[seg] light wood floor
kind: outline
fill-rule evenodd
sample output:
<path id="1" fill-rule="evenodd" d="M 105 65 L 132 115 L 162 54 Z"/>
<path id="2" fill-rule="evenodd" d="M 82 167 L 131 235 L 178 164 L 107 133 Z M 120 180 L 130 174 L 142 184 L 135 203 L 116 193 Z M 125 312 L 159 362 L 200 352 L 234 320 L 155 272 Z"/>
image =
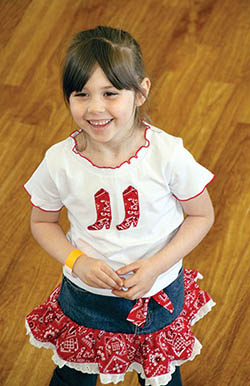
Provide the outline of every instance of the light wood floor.
<path id="1" fill-rule="evenodd" d="M 37 349 L 30 345 L 25 335 L 24 316 L 42 302 L 59 281 L 61 276 L 61 267 L 40 249 L 31 236 L 29 229 L 30 203 L 22 186 L 42 159 L 45 149 L 68 135 L 74 127 L 62 99 L 60 88 L 60 66 L 64 51 L 73 33 L 101 24 L 122 28 L 131 32 L 141 43 L 152 84 L 150 111 L 152 122 L 172 134 L 183 137 L 185 145 L 201 163 L 215 173 L 216 177 L 209 189 L 215 207 L 216 217 L 215 225 L 201 245 L 185 259 L 185 266 L 198 269 L 205 276 L 201 286 L 210 292 L 217 304 L 213 311 L 193 328 L 203 347 L 202 353 L 195 361 L 185 364 L 182 371 L 184 386 L 250 386 L 249 329 L 249 242 L 249 185 L 250 73 L 250 0 L 18 0 L 0 0 L 0 44 L 1 48 L 0 71 L 0 134 L 1 142 L 0 165 L 1 240 L 0 367 L 0 386 L 47 386 L 53 367 L 51 352 Z M 125 386 L 135 386 L 138 382 L 132 372 L 126 378 Z M 62 223 L 66 230 L 67 222 L 64 213 Z"/>

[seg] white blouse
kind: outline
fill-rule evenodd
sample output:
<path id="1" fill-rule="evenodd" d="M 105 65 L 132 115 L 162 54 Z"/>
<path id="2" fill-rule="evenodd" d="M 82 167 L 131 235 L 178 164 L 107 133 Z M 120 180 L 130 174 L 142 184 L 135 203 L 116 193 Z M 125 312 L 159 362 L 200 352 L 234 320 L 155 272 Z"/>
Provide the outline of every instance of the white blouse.
<path id="1" fill-rule="evenodd" d="M 70 227 L 66 237 L 74 246 L 93 258 L 102 259 L 115 270 L 142 258 L 147 258 L 155 254 L 165 247 L 173 237 L 184 219 L 184 215 L 180 201 L 189 200 L 201 194 L 214 177 L 212 173 L 195 161 L 193 157 L 183 146 L 182 139 L 172 136 L 157 128 L 147 124 L 145 131 L 145 144 L 136 152 L 135 156 L 126 161 L 116 168 L 96 166 L 88 159 L 77 152 L 75 138 L 79 132 L 75 131 L 70 137 L 54 145 L 47 151 L 43 160 L 24 187 L 31 197 L 31 204 L 45 211 L 60 211 L 64 205 L 67 209 Z M 150 291 L 145 296 L 152 296 L 175 280 L 182 265 L 182 259 L 179 262 L 158 277 Z M 64 274 L 74 283 L 80 287 L 97 294 L 110 296 L 114 296 L 110 290 L 93 288 L 87 285 L 78 278 L 72 276 L 64 269 Z"/>

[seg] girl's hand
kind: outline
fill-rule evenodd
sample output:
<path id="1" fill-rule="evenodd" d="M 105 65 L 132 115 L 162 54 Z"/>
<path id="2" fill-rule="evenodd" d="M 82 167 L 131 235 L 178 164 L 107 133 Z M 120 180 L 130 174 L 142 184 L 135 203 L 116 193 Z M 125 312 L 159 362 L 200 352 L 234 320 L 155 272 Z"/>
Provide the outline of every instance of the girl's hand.
<path id="1" fill-rule="evenodd" d="M 123 285 L 123 281 L 113 269 L 107 264 L 102 260 L 98 259 L 95 259 L 85 255 L 81 255 L 76 261 L 73 267 L 72 272 L 78 276 L 81 280 L 89 286 L 96 287 L 94 288 L 113 289 L 120 290 Z"/>
<path id="2" fill-rule="evenodd" d="M 133 300 L 137 299 L 145 295 L 152 287 L 158 275 L 152 260 L 145 258 L 123 267 L 115 272 L 119 275 L 124 275 L 133 272 L 134 274 L 128 279 L 124 280 L 123 285 L 124 288 L 128 288 L 128 290 L 118 290 L 116 289 L 111 292 L 117 296 L 118 296 Z"/>

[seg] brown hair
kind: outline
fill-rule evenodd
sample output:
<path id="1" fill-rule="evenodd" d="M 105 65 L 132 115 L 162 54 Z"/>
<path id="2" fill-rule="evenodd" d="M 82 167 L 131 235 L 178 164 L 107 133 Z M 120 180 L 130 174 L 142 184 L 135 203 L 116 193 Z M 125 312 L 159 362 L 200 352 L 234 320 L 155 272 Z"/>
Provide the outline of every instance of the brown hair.
<path id="1" fill-rule="evenodd" d="M 75 35 L 67 52 L 64 65 L 62 83 L 65 101 L 69 104 L 69 98 L 72 92 L 77 91 L 81 91 L 84 86 L 90 77 L 96 64 L 100 66 L 111 83 L 119 90 L 123 89 L 132 90 L 145 96 L 144 91 L 141 87 L 141 83 L 145 76 L 144 64 L 141 50 L 139 45 L 133 37 L 127 32 L 109 27 L 103 26 L 99 26 L 93 29 L 82 31 Z M 137 125 L 141 119 L 145 119 L 145 116 L 141 116 L 137 107 L 135 117 Z"/>

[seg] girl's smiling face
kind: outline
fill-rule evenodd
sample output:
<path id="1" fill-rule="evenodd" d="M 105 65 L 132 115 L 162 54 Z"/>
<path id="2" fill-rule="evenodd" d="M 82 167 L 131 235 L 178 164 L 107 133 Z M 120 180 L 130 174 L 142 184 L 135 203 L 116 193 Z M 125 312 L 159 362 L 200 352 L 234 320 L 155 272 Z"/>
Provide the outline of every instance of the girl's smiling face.
<path id="1" fill-rule="evenodd" d="M 73 118 L 76 123 L 87 135 L 89 143 L 100 143 L 105 144 L 118 145 L 129 137 L 134 129 L 135 113 L 136 107 L 142 104 L 145 98 L 136 95 L 134 91 L 125 89 L 121 90 L 116 89 L 108 79 L 100 66 L 96 66 L 91 76 L 81 91 L 79 92 L 74 91 L 70 96 L 69 101 L 70 108 Z"/>

